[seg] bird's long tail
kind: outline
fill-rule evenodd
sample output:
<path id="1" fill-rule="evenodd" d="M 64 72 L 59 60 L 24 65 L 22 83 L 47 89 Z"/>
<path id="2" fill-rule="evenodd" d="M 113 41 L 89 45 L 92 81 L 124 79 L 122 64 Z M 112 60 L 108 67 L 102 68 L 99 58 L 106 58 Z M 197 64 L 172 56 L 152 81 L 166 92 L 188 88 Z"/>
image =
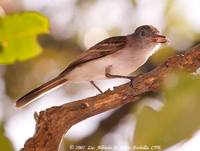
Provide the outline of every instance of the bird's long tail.
<path id="1" fill-rule="evenodd" d="M 35 89 L 31 91 L 27 94 L 16 101 L 16 105 L 17 107 L 21 107 L 37 99 L 45 94 L 51 90 L 52 90 L 61 86 L 68 80 L 61 76 L 59 76 L 55 78 L 42 85 Z"/>

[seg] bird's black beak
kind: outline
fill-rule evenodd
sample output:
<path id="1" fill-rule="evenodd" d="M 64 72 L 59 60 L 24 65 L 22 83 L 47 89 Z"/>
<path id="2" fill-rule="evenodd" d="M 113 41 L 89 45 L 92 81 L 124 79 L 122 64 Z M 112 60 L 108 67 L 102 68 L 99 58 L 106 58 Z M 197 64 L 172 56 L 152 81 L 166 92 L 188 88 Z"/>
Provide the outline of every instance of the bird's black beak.
<path id="1" fill-rule="evenodd" d="M 162 35 L 156 34 L 152 37 L 152 41 L 158 43 L 164 43 L 168 42 L 167 38 L 165 38 L 167 37 Z"/>

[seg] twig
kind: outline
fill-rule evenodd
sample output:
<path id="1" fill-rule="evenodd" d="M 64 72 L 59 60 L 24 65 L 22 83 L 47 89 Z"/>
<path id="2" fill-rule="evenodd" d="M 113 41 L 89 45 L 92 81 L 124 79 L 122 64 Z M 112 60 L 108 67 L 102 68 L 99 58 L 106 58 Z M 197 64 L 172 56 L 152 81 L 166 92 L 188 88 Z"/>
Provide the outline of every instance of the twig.
<path id="1" fill-rule="evenodd" d="M 109 90 L 100 95 L 99 95 L 81 100 L 70 103 L 64 104 L 60 106 L 50 108 L 40 112 L 37 121 L 35 134 L 25 142 L 24 147 L 21 151 L 57 151 L 60 143 L 64 135 L 73 125 L 90 117 L 109 110 L 120 106 L 137 100 L 143 93 L 148 92 L 154 92 L 158 91 L 162 82 L 163 77 L 167 76 L 168 73 L 174 70 L 180 69 L 181 70 L 183 69 L 192 72 L 200 67 L 200 44 L 181 55 L 177 55 L 168 59 L 161 65 L 156 68 L 150 72 L 135 78 L 133 88 L 130 87 L 130 83 L 125 84 L 117 87 L 112 91 Z"/>

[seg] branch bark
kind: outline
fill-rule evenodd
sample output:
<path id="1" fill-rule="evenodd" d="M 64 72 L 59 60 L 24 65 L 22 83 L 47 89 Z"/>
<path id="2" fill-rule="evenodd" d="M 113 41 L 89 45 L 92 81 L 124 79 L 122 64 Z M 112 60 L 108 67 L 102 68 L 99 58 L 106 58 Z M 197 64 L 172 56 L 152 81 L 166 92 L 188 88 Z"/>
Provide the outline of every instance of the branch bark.
<path id="1" fill-rule="evenodd" d="M 96 146 L 100 145 L 102 139 L 105 135 L 113 130 L 114 130 L 114 128 L 118 126 L 118 125 L 124 117 L 134 110 L 133 106 L 133 104 L 135 108 L 137 106 L 136 103 L 138 102 L 132 102 L 130 103 L 125 105 L 116 110 L 110 115 L 106 118 L 102 120 L 99 124 L 97 129 L 91 134 L 85 137 L 84 138 L 77 141 L 77 139 L 74 143 L 70 141 L 69 142 L 69 143 L 70 144 L 65 144 L 67 148 L 70 145 L 79 146 L 77 145 L 84 144 L 84 146 Z M 68 143 L 68 141 L 66 141 L 67 143 Z M 92 139 L 92 143 L 91 141 Z"/>
<path id="2" fill-rule="evenodd" d="M 24 147 L 20 150 L 25 151 L 54 151 L 58 150 L 61 140 L 64 135 L 73 125 L 90 117 L 109 110 L 134 101 L 138 100 L 143 93 L 150 92 L 157 92 L 161 86 L 162 80 L 170 72 L 178 69 L 182 70 L 183 69 L 192 72 L 200 67 L 200 44 L 189 50 L 183 54 L 172 57 L 167 59 L 164 63 L 153 70 L 145 74 L 139 76 L 134 79 L 134 84 L 132 88 L 129 83 L 116 87 L 115 87 L 113 91 L 109 90 L 99 95 L 70 103 L 67 103 L 60 106 L 50 108 L 40 112 L 37 120 L 35 134 L 25 142 Z"/>

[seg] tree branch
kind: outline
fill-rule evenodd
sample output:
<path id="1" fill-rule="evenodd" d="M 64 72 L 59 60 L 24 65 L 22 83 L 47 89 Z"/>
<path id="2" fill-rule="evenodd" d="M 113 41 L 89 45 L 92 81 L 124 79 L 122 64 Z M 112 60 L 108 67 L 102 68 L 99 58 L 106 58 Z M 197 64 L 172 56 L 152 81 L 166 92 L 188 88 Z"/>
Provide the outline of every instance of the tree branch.
<path id="1" fill-rule="evenodd" d="M 97 129 L 91 134 L 85 137 L 84 138 L 77 141 L 65 141 L 68 143 L 64 144 L 67 147 L 73 144 L 74 146 L 82 144 L 84 144 L 84 146 L 96 146 L 100 145 L 102 138 L 113 129 L 118 125 L 123 118 L 124 117 L 129 114 L 132 109 L 133 111 L 133 107 L 135 107 L 137 106 L 136 103 L 138 102 L 132 102 L 130 103 L 125 105 L 121 107 L 113 112 L 106 118 L 102 120 L 99 124 Z M 92 139 L 92 143 L 91 141 Z M 133 105 L 134 103 L 134 106 Z"/>
<path id="2" fill-rule="evenodd" d="M 168 73 L 174 70 L 180 69 L 181 70 L 183 69 L 192 72 L 200 67 L 200 44 L 181 55 L 177 55 L 166 60 L 164 63 L 153 70 L 143 75 L 136 77 L 133 82 L 134 82 L 133 88 L 130 87 L 130 83 L 115 87 L 113 91 L 108 90 L 102 94 L 92 97 L 70 103 L 67 103 L 60 106 L 50 108 L 40 112 L 38 118 L 36 125 L 36 130 L 34 135 L 26 141 L 23 149 L 20 150 L 25 151 L 54 151 L 58 150 L 61 140 L 64 135 L 73 125 L 90 117 L 109 110 L 120 106 L 137 100 L 143 93 L 148 92 L 157 92 L 159 89 L 162 82 L 163 77 L 167 76 Z"/>

